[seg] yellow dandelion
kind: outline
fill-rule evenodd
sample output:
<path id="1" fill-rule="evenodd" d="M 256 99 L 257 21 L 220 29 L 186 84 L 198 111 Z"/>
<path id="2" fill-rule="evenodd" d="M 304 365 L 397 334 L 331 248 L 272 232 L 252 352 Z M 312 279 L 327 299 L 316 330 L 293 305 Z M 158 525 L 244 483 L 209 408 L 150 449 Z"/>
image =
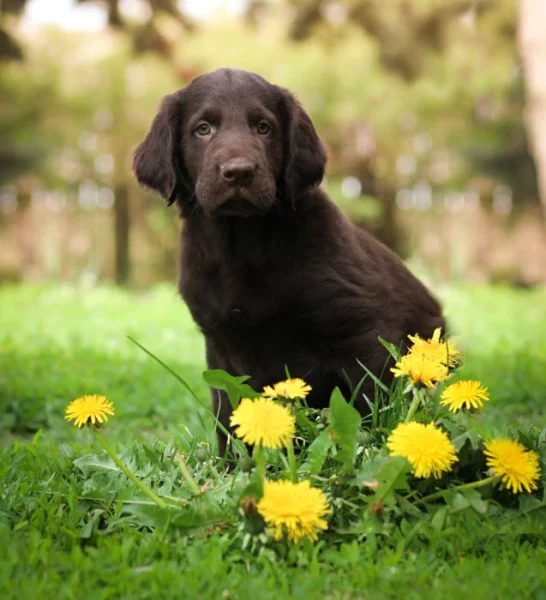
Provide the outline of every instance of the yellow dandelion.
<path id="1" fill-rule="evenodd" d="M 490 399 L 488 391 L 480 382 L 472 380 L 465 380 L 454 383 L 449 386 L 442 392 L 441 397 L 440 404 L 448 407 L 451 412 L 455 412 L 463 408 L 472 409 L 481 408 L 484 402 Z"/>
<path id="2" fill-rule="evenodd" d="M 230 420 L 231 425 L 235 427 L 235 434 L 245 442 L 252 445 L 258 445 L 268 448 L 280 448 L 286 446 L 288 442 L 295 434 L 295 418 L 287 408 L 269 399 L 259 398 L 255 400 L 244 398 L 232 414 Z"/>
<path id="3" fill-rule="evenodd" d="M 391 456 L 400 456 L 406 458 L 411 465 L 415 476 L 419 478 L 427 478 L 432 476 L 439 479 L 443 473 L 451 471 L 453 464 L 458 461 L 455 448 L 449 439 L 446 433 L 431 423 L 427 425 L 415 422 L 401 423 L 392 431 L 386 443 Z"/>
<path id="4" fill-rule="evenodd" d="M 394 367 L 390 369 L 396 377 L 406 376 L 410 378 L 414 384 L 420 383 L 428 387 L 432 387 L 438 383 L 448 378 L 449 374 L 447 366 L 443 363 L 431 360 L 422 355 L 416 355 L 410 353 L 401 357 Z"/>
<path id="5" fill-rule="evenodd" d="M 519 442 L 505 438 L 485 442 L 486 463 L 494 475 L 500 477 L 504 485 L 515 494 L 521 492 L 525 489 L 528 493 L 537 489 L 537 482 L 540 476 L 539 458 L 538 453 L 527 449 Z"/>
<path id="6" fill-rule="evenodd" d="M 312 487 L 309 481 L 295 483 L 288 481 L 266 482 L 264 484 L 264 493 L 257 505 L 258 511 L 262 516 L 267 526 L 271 529 L 276 540 L 280 540 L 285 533 L 291 541 L 297 542 L 303 537 L 307 537 L 313 541 L 317 541 L 319 531 L 327 529 L 327 524 L 323 517 L 329 513 L 329 506 L 325 495 L 320 489 Z"/>
<path id="7" fill-rule="evenodd" d="M 412 344 L 409 353 L 415 355 L 420 355 L 434 362 L 439 362 L 444 364 L 451 368 L 455 367 L 461 360 L 461 354 L 451 342 L 441 341 L 441 328 L 436 328 L 432 337 L 428 340 L 424 340 L 417 334 L 413 336 L 408 336 Z"/>
<path id="8" fill-rule="evenodd" d="M 100 424 L 108 420 L 108 415 L 114 415 L 114 407 L 112 403 L 106 400 L 105 396 L 93 395 L 87 395 L 77 399 L 70 403 L 65 412 L 65 419 L 68 421 L 74 421 L 74 425 L 79 427 L 91 423 L 94 425 L 98 423 Z"/>
<path id="9" fill-rule="evenodd" d="M 308 395 L 312 388 L 303 380 L 299 378 L 293 378 L 277 383 L 272 386 L 264 386 L 263 397 L 276 398 L 281 398 L 293 400 L 298 399 L 303 399 Z"/>

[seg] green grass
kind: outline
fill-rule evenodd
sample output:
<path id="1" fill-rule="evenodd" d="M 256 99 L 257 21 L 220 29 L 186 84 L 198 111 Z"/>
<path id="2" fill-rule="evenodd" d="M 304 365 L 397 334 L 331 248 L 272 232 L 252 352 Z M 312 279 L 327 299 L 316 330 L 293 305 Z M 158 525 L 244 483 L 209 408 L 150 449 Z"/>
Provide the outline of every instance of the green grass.
<path id="1" fill-rule="evenodd" d="M 92 481 L 81 477 L 72 461 L 91 452 L 92 436 L 65 424 L 62 413 L 69 400 L 87 393 L 105 394 L 116 404 L 117 414 L 108 427 L 108 437 L 118 450 L 174 442 L 182 446 L 190 436 L 213 443 L 212 420 L 206 410 L 199 410 L 187 392 L 166 372 L 126 338 L 132 336 L 183 375 L 203 400 L 208 402 L 208 391 L 200 375 L 205 366 L 202 340 L 172 286 L 157 287 L 148 294 L 135 295 L 112 288 L 78 290 L 68 287 L 0 287 L 0 598 L 177 598 L 182 597 L 271 598 L 324 596 L 334 598 L 546 598 L 546 517 L 543 510 L 510 519 L 495 511 L 487 519 L 469 512 L 451 518 L 448 526 L 439 532 L 425 524 L 417 531 L 402 527 L 372 544 L 352 542 L 331 548 L 319 541 L 314 551 L 279 559 L 266 554 L 254 558 L 241 549 L 240 540 L 207 530 L 192 538 L 174 530 L 137 529 L 121 502 L 114 502 L 107 522 L 100 521 L 103 504 L 81 499 Z M 546 294 L 542 291 L 458 287 L 441 292 L 453 330 L 466 357 L 461 375 L 480 379 L 491 390 L 492 400 L 480 419 L 485 432 L 503 433 L 510 427 L 544 426 L 546 419 Z M 96 488 L 105 499 L 109 492 L 107 483 Z"/>
<path id="2" fill-rule="evenodd" d="M 2 353 L 0 361 L 0 407 L 4 413 L 3 426 L 20 435 L 32 434 L 42 427 L 57 439 L 76 440 L 78 434 L 63 424 L 63 409 L 69 400 L 87 393 L 105 394 L 117 405 L 119 416 L 115 421 L 116 433 L 120 440 L 162 435 L 175 430 L 183 424 L 194 430 L 201 425 L 193 405 L 178 383 L 128 339 L 129 335 L 152 350 L 185 376 L 190 384 L 199 391 L 204 400 L 208 400 L 208 390 L 201 377 L 204 367 L 204 346 L 200 335 L 172 287 L 157 287 L 151 294 L 136 296 L 108 287 L 85 291 L 68 288 L 4 288 L 0 292 L 0 324 Z"/>

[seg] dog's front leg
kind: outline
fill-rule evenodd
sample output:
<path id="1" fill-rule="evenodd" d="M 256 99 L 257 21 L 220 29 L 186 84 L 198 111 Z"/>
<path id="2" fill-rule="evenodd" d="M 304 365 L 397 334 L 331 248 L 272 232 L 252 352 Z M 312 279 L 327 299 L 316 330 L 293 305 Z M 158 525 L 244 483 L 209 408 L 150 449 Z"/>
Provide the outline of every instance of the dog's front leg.
<path id="1" fill-rule="evenodd" d="M 232 432 L 229 422 L 232 411 L 231 405 L 227 393 L 221 390 L 211 388 L 212 407 L 214 415 L 226 431 Z M 212 339 L 206 336 L 206 353 L 208 369 L 220 369 L 231 372 L 226 360 L 222 356 Z M 225 431 L 216 423 L 216 431 L 218 446 L 218 455 L 223 458 L 226 453 L 228 438 Z"/>

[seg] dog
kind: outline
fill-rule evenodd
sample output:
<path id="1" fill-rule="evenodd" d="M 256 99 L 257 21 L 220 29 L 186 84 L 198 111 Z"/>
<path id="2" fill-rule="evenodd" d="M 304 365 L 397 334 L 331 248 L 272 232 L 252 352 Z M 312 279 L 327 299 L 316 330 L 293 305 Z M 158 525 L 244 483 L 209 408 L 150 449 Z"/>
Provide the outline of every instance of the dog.
<path id="1" fill-rule="evenodd" d="M 445 325 L 439 303 L 395 255 L 370 234 L 354 226 L 320 187 L 328 157 L 309 116 L 291 93 L 250 72 L 225 68 L 195 78 L 187 87 L 165 97 L 145 139 L 135 150 L 133 166 L 139 184 L 160 194 L 169 204 L 177 203 L 183 220 L 179 289 L 205 339 L 208 368 L 225 370 L 233 375 L 250 375 L 249 383 L 256 391 L 286 378 L 286 372 L 303 379 L 313 388 L 308 398 L 309 406 L 326 407 L 336 386 L 348 397 L 365 374 L 359 361 L 387 385 L 393 380 L 387 362 L 390 357 L 378 338 L 403 346 L 408 335 L 417 333 L 426 338 Z M 213 410 L 227 430 L 232 407 L 224 391 L 212 390 Z M 367 377 L 354 404 L 363 415 L 370 411 L 367 399 L 374 399 L 374 381 Z M 217 431 L 220 456 L 226 451 L 226 436 Z"/>

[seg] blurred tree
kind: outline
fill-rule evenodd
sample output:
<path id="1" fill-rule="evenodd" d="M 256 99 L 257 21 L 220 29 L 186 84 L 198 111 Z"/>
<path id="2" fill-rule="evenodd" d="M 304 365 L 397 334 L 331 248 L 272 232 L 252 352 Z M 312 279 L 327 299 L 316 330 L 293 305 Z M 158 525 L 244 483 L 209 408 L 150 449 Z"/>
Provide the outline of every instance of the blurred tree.
<path id="1" fill-rule="evenodd" d="M 224 66 L 245 67 L 293 90 L 311 115 L 331 154 L 326 183 L 331 194 L 355 221 L 373 225 L 387 243 L 400 249 L 403 239 L 395 225 L 424 220 L 425 213 L 445 212 L 450 195 L 460 198 L 469 192 L 488 208 L 498 190 L 515 204 L 536 199 L 535 173 L 522 120 L 524 85 L 515 44 L 516 0 L 496 0 L 494 10 L 485 2 L 476 2 L 466 11 L 458 0 L 395 0 L 384 2 L 345 0 L 310 2 L 252 0 L 246 19 L 215 18 L 199 25 L 199 35 L 187 35 L 188 27 L 158 1 L 107 1 L 111 25 L 100 32 L 70 34 L 48 26 L 29 31 L 10 26 L 24 50 L 25 62 L 6 61 L 0 73 L 0 144 L 8 140 L 11 147 L 48 151 L 47 159 L 34 175 L 49 189 L 68 189 L 81 194 L 82 188 L 94 190 L 91 202 L 115 197 L 117 251 L 115 277 L 120 282 L 128 280 L 128 246 L 141 274 L 151 248 L 164 247 L 164 265 L 172 270 L 172 252 L 176 242 L 172 220 L 148 194 L 136 194 L 130 167 L 130 153 L 145 133 L 162 95 L 180 87 L 200 72 Z M 110 263 L 111 250 L 93 241 L 93 249 Z M 163 41 L 153 42 L 155 30 Z M 149 245 L 141 244 L 144 235 Z"/>
<path id="2" fill-rule="evenodd" d="M 164 16 L 173 19 L 186 31 L 191 31 L 195 28 L 191 20 L 186 16 L 177 0 L 145 0 L 138 5 L 134 3 L 135 9 L 131 12 L 123 8 L 124 0 L 76 0 L 79 4 L 88 3 L 98 4 L 106 8 L 108 16 L 108 23 L 111 27 L 122 31 L 128 35 L 132 41 L 134 52 L 137 54 L 150 51 L 166 57 L 170 57 L 173 49 L 173 41 L 162 31 L 161 22 Z"/>
<path id="3" fill-rule="evenodd" d="M 401 129 L 371 127 L 375 152 L 359 152 L 357 143 L 351 152 L 343 151 L 343 165 L 352 164 L 351 170 L 361 179 L 362 187 L 380 198 L 384 206 L 383 217 L 377 233 L 387 244 L 400 246 L 400 236 L 396 226 L 395 193 L 397 187 L 421 180 L 443 184 L 462 185 L 473 176 L 486 174 L 516 191 L 513 198 L 518 202 L 536 198 L 536 181 L 534 167 L 521 119 L 524 98 L 521 78 L 518 71 L 515 44 L 516 4 L 514 0 L 392 0 L 387 3 L 380 0 L 287 0 L 291 17 L 289 35 L 298 42 L 313 38 L 330 47 L 338 45 L 352 28 L 363 32 L 375 44 L 378 63 L 406 83 L 402 87 L 390 82 L 393 95 L 400 93 L 407 102 L 407 110 L 398 106 Z M 364 67 L 351 77 L 362 77 L 363 85 L 371 85 L 372 74 L 366 71 Z M 362 117 L 358 116 L 352 125 L 353 129 L 362 129 Z M 441 120 L 443 132 L 433 125 L 436 119 Z M 384 168 L 387 160 L 397 169 Z M 346 140 L 340 139 L 336 146 L 346 146 Z M 385 135 L 397 135 L 390 142 Z"/>
<path id="4" fill-rule="evenodd" d="M 36 132 L 44 122 L 47 105 L 52 105 L 56 94 L 52 83 L 45 78 L 34 80 L 29 80 L 17 69 L 5 67 L 0 69 L 0 185 L 5 183 L 32 169 L 38 168 L 47 151 L 49 140 L 41 136 L 37 136 Z"/>
<path id="5" fill-rule="evenodd" d="M 129 15 L 123 7 L 121 0 L 77 0 L 78 3 L 93 3 L 105 6 L 108 14 L 108 25 L 115 31 L 131 39 L 132 51 L 135 56 L 148 52 L 165 58 L 170 58 L 173 50 L 173 40 L 164 32 L 166 20 L 175 21 L 184 31 L 190 31 L 194 28 L 192 22 L 187 18 L 176 0 L 148 0 L 135 7 L 136 11 Z M 116 200 L 114 206 L 115 222 L 114 226 L 115 240 L 115 279 L 118 284 L 128 283 L 130 276 L 130 232 L 131 218 L 130 185 L 126 177 L 121 175 L 114 184 Z M 126 95 L 116 94 L 115 123 L 123 122 L 124 115 L 129 109 Z M 132 149 L 126 148 L 118 148 L 116 165 L 120 165 L 120 160 L 126 160 Z"/>
<path id="6" fill-rule="evenodd" d="M 542 0 L 519 0 L 519 45 L 524 71 L 525 86 L 527 91 L 526 114 L 529 131 L 533 146 L 534 155 L 537 167 L 540 195 L 543 206 L 543 211 L 546 217 L 546 2 Z"/>
<path id="7" fill-rule="evenodd" d="M 376 0 L 333 2 L 326 0 L 308 0 L 304 2 L 289 1 L 295 13 L 289 33 L 294 40 L 302 41 L 314 33 L 320 35 L 320 28 L 334 33 L 342 25 L 353 24 L 377 42 L 379 63 L 409 83 L 421 76 L 425 69 L 425 59 L 428 53 L 445 49 L 448 29 L 455 18 L 471 10 L 477 2 L 471 0 L 451 0 L 440 2 L 393 0 L 387 3 Z M 382 218 L 374 230 L 382 241 L 402 254 L 404 243 L 397 223 L 395 207 L 396 191 L 392 179 L 379 177 L 374 155 L 363 156 L 358 151 L 353 159 L 352 172 L 357 173 L 362 185 L 381 200 L 383 207 Z"/>
<path id="8" fill-rule="evenodd" d="M 29 94 L 29 84 L 24 91 L 19 89 L 12 77 L 8 77 L 4 71 L 0 71 L 0 185 L 10 178 L 18 175 L 37 163 L 39 155 L 37 148 L 23 141 L 26 137 L 24 132 L 36 126 L 40 119 L 40 108 L 38 103 L 33 102 L 34 94 Z M 23 59 L 23 52 L 20 45 L 8 29 L 8 16 L 19 17 L 25 6 L 27 0 L 8 0 L 0 3 L 0 66 L 8 61 L 19 60 Z"/>
<path id="9" fill-rule="evenodd" d="M 118 283 L 127 283 L 130 273 L 130 257 L 138 248 L 138 242 L 132 241 L 131 224 L 138 220 L 141 231 L 148 228 L 145 215 L 150 213 L 147 197 L 135 199 L 135 185 L 130 166 L 132 150 L 144 135 L 161 96 L 179 85 L 179 76 L 167 62 L 153 53 L 134 55 L 130 39 L 125 34 L 108 29 L 98 33 L 71 33 L 50 27 L 20 32 L 18 37 L 25 50 L 24 63 L 5 62 L 0 69 L 0 184 L 12 183 L 17 186 L 20 211 L 28 205 L 32 191 L 49 190 L 76 198 L 76 205 L 69 208 L 84 210 L 90 226 L 87 232 L 92 239 L 88 265 L 99 275 L 112 275 Z M 109 237 L 103 231 L 93 232 L 94 211 L 102 212 L 100 206 L 112 206 L 114 215 L 113 231 L 114 255 L 111 261 Z M 169 247 L 169 241 L 160 237 L 158 249 Z"/>
<path id="10" fill-rule="evenodd" d="M 537 175 L 524 122 L 525 92 L 524 80 L 516 45 L 517 5 L 514 0 L 506 0 L 497 4 L 494 10 L 482 10 L 476 14 L 476 24 L 480 29 L 488 50 L 496 55 L 495 61 L 482 62 L 483 74 L 483 84 L 474 90 L 472 121 L 474 135 L 468 135 L 458 143 L 463 156 L 467 160 L 469 175 L 476 176 L 486 174 L 495 181 L 507 186 L 513 193 L 513 200 L 516 205 L 536 203 L 538 196 Z M 475 57 L 480 61 L 478 52 Z"/>
<path id="11" fill-rule="evenodd" d="M 381 0 L 348 0 L 337 2 L 326 0 L 289 0 L 295 14 L 289 33 L 295 40 L 303 40 L 312 34 L 318 25 L 334 26 L 341 21 L 352 22 L 377 41 L 379 48 L 379 57 L 382 64 L 408 81 L 413 81 L 423 73 L 426 54 L 430 51 L 438 51 L 446 48 L 447 30 L 453 19 L 479 7 L 491 4 L 491 0 L 445 0 L 441 2 L 429 0 L 391 0 L 387 3 Z"/>
<path id="12" fill-rule="evenodd" d="M 18 18 L 23 12 L 28 0 L 1 0 L 0 5 L 0 185 L 18 176 L 31 168 L 37 168 L 44 155 L 46 142 L 33 134 L 43 121 L 45 110 L 45 102 L 51 101 L 55 93 L 50 83 L 42 78 L 31 80 L 22 73 L 20 68 L 14 67 L 12 63 L 22 61 L 24 54 L 20 43 L 10 31 Z"/>
<path id="13" fill-rule="evenodd" d="M 19 60 L 24 56 L 20 45 L 12 34 L 8 29 L 6 17 L 10 15 L 16 16 L 20 16 L 24 10 L 28 0 L 2 0 L 0 3 L 0 61 L 11 60 Z"/>

